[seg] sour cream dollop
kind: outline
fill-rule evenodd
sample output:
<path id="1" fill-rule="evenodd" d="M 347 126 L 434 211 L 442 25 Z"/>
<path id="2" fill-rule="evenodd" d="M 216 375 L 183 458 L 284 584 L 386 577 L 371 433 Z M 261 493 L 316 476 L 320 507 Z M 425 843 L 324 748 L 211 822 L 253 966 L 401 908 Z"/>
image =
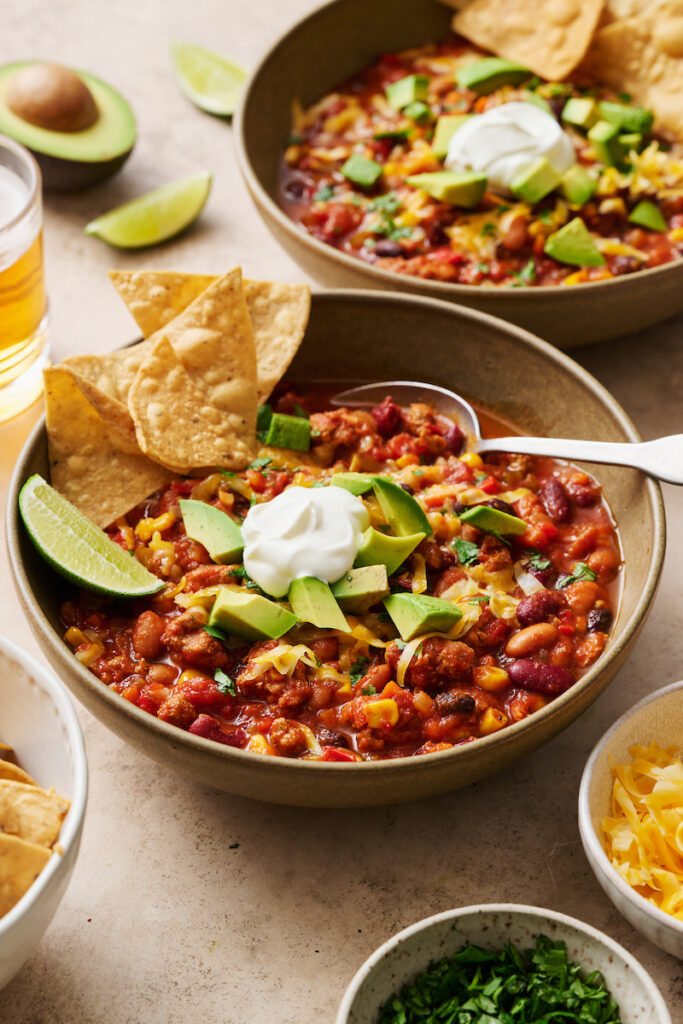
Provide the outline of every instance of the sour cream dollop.
<path id="1" fill-rule="evenodd" d="M 361 499 L 340 487 L 333 486 L 318 488 L 291 486 L 268 502 L 251 507 L 242 525 L 244 544 L 243 561 L 248 574 L 265 592 L 274 597 L 286 596 L 293 579 L 312 575 L 328 583 L 338 581 L 352 566 L 361 544 L 362 533 L 369 525 L 369 515 Z"/>
<path id="2" fill-rule="evenodd" d="M 509 195 L 511 182 L 518 172 L 543 156 L 558 173 L 562 174 L 576 161 L 575 150 L 571 140 L 552 115 L 528 102 L 514 101 L 491 108 L 480 115 L 474 115 L 455 132 L 450 141 L 444 166 L 455 172 L 471 170 L 485 173 L 488 178 L 488 187 L 494 191 Z"/>

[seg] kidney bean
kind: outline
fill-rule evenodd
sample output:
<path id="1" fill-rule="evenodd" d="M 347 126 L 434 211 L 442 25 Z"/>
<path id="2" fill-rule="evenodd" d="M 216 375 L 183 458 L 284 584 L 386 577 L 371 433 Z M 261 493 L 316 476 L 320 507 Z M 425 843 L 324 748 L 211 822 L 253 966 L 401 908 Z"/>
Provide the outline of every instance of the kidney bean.
<path id="1" fill-rule="evenodd" d="M 560 523 L 567 523 L 571 521 L 572 517 L 571 505 L 566 492 L 560 480 L 554 476 L 543 483 L 539 489 L 539 493 L 544 509 L 553 521 Z"/>
<path id="2" fill-rule="evenodd" d="M 589 632 L 608 632 L 612 622 L 612 613 L 607 607 L 602 608 L 594 608 L 588 613 L 587 620 L 587 628 Z"/>
<path id="3" fill-rule="evenodd" d="M 465 441 L 465 437 L 461 428 L 455 423 L 451 423 L 446 429 L 444 434 L 448 448 L 454 455 L 459 455 L 462 450 Z"/>
<path id="4" fill-rule="evenodd" d="M 138 618 L 133 628 L 132 635 L 133 648 L 137 657 L 152 661 L 160 654 L 162 647 L 162 637 L 165 627 L 164 620 L 153 611 L 145 611 Z"/>
<path id="5" fill-rule="evenodd" d="M 557 638 L 558 634 L 556 627 L 549 623 L 539 622 L 524 628 L 511 636 L 505 647 L 505 653 L 512 657 L 522 657 L 542 649 L 551 647 Z"/>
<path id="6" fill-rule="evenodd" d="M 514 685 L 523 687 L 534 692 L 554 696 L 560 694 L 566 690 L 573 684 L 574 680 L 571 672 L 566 668 L 534 661 L 530 659 L 521 659 L 515 661 L 508 666 L 507 671 Z"/>
<path id="7" fill-rule="evenodd" d="M 393 401 L 390 397 L 386 397 L 382 403 L 372 409 L 372 415 L 377 425 L 377 430 L 380 436 L 387 438 L 395 434 L 401 425 L 401 410 Z"/>
<path id="8" fill-rule="evenodd" d="M 560 591 L 544 590 L 529 595 L 521 600 L 517 607 L 517 619 L 522 627 L 547 621 L 550 617 L 557 614 L 561 609 L 566 607 L 567 603 L 565 596 Z"/>
<path id="9" fill-rule="evenodd" d="M 557 572 L 554 566 L 550 563 L 547 568 L 541 569 L 533 568 L 527 563 L 524 567 L 526 572 L 538 579 L 545 587 L 549 587 L 553 583 L 557 576 Z"/>
<path id="10" fill-rule="evenodd" d="M 397 257 L 403 255 L 403 248 L 399 243 L 390 239 L 382 239 L 377 242 L 374 248 L 374 253 L 380 257 Z"/>

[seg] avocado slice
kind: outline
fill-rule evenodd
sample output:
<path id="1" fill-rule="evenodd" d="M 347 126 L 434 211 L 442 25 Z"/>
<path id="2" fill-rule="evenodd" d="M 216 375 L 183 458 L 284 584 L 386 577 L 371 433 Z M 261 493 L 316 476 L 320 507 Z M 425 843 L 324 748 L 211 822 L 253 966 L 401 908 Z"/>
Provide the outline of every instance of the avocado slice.
<path id="1" fill-rule="evenodd" d="M 578 217 L 570 221 L 557 231 L 547 237 L 544 248 L 545 253 L 551 257 L 561 262 L 577 266 L 601 266 L 605 264 L 605 260 L 596 245 L 594 240 L 582 219 Z"/>
<path id="2" fill-rule="evenodd" d="M 602 101 L 598 104 L 600 115 L 603 119 L 615 125 L 622 132 L 633 132 L 645 135 L 651 133 L 654 117 L 652 112 L 641 107 L 629 105 L 608 101 Z"/>
<path id="3" fill-rule="evenodd" d="M 419 124 L 426 124 L 434 120 L 434 115 L 430 106 L 422 101 L 417 101 L 409 103 L 403 110 L 403 115 L 409 118 Z"/>
<path id="4" fill-rule="evenodd" d="M 291 450 L 306 451 L 310 450 L 310 421 L 302 417 L 273 413 L 270 420 L 265 440 L 266 445 Z"/>
<path id="5" fill-rule="evenodd" d="M 204 502 L 188 499 L 180 499 L 179 502 L 187 536 L 203 545 L 215 562 L 226 564 L 238 561 L 241 557 L 244 545 L 242 534 L 240 529 L 225 512 Z"/>
<path id="6" fill-rule="evenodd" d="M 629 133 L 623 133 L 619 136 L 620 142 L 626 156 L 630 151 L 641 152 L 644 147 L 644 142 L 643 135 L 638 132 L 633 132 Z"/>
<path id="7" fill-rule="evenodd" d="M 608 166 L 620 166 L 624 160 L 624 148 L 620 140 L 618 126 L 605 120 L 598 120 L 588 132 L 588 138 L 592 144 L 597 159 Z"/>
<path id="8" fill-rule="evenodd" d="M 466 172 L 445 171 L 429 172 L 406 177 L 406 182 L 411 186 L 422 190 L 437 200 L 465 208 L 472 208 L 478 205 L 485 191 L 487 183 L 487 176 L 481 173 L 472 171 Z"/>
<path id="9" fill-rule="evenodd" d="M 8 93 L 18 73 L 38 65 L 32 61 L 11 63 L 0 67 L 0 131 L 27 147 L 36 158 L 40 166 L 45 187 L 55 191 L 70 191 L 89 187 L 116 173 L 129 157 L 136 139 L 136 123 L 131 108 L 124 98 L 107 83 L 85 71 L 74 72 L 89 89 L 96 107 L 96 119 L 89 127 L 75 131 L 58 131 L 38 126 L 17 115 L 8 105 Z"/>
<path id="10" fill-rule="evenodd" d="M 343 611 L 359 614 L 363 614 L 372 606 L 388 595 L 389 591 L 386 566 L 382 564 L 365 566 L 349 570 L 342 578 L 332 585 L 331 591 Z"/>
<path id="11" fill-rule="evenodd" d="M 382 602 L 404 641 L 408 641 L 422 634 L 433 631 L 446 632 L 462 618 L 462 611 L 455 605 L 439 598 L 408 593 L 402 594 L 389 594 Z"/>
<path id="12" fill-rule="evenodd" d="M 582 206 L 594 195 L 597 189 L 597 182 L 583 165 L 576 163 L 569 168 L 562 177 L 559 189 L 564 198 L 572 205 Z"/>
<path id="13" fill-rule="evenodd" d="M 372 489 L 375 478 L 374 474 L 369 474 L 350 472 L 340 472 L 333 475 L 330 481 L 331 485 L 342 487 L 358 497 Z"/>
<path id="14" fill-rule="evenodd" d="M 396 483 L 384 477 L 376 477 L 373 481 L 372 486 L 383 513 L 387 521 L 395 534 L 404 537 L 421 532 L 426 535 L 431 535 L 432 529 L 425 513 L 417 500 Z"/>
<path id="15" fill-rule="evenodd" d="M 552 110 L 548 102 L 543 97 L 530 90 L 525 92 L 522 98 L 523 101 L 535 106 L 547 113 L 552 115 Z"/>
<path id="16" fill-rule="evenodd" d="M 565 122 L 587 131 L 598 121 L 600 116 L 597 101 L 589 97 L 582 98 L 576 97 L 571 97 L 566 103 L 562 111 L 561 119 Z"/>
<path id="17" fill-rule="evenodd" d="M 473 116 L 465 114 L 461 115 L 452 115 L 448 114 L 440 116 L 437 120 L 433 138 L 431 144 L 432 153 L 437 159 L 442 160 L 446 157 L 450 141 L 455 132 L 468 120 Z"/>
<path id="18" fill-rule="evenodd" d="M 541 200 L 558 186 L 561 180 L 561 175 L 552 166 L 546 158 L 542 157 L 520 170 L 514 177 L 510 183 L 510 189 L 514 195 L 518 196 L 533 204 Z"/>
<path id="19" fill-rule="evenodd" d="M 629 222 L 633 223 L 650 230 L 661 232 L 667 232 L 667 224 L 659 208 L 654 203 L 644 200 L 637 204 L 628 217 Z"/>
<path id="20" fill-rule="evenodd" d="M 370 187 L 374 186 L 381 176 L 383 171 L 382 165 L 357 153 L 353 153 L 345 162 L 340 169 L 343 176 L 348 180 L 362 187 Z"/>
<path id="21" fill-rule="evenodd" d="M 224 586 L 220 589 L 213 606 L 208 625 L 217 627 L 227 633 L 250 640 L 277 639 L 295 626 L 298 621 L 296 616 L 280 605 L 262 596 L 246 590 Z"/>
<path id="22" fill-rule="evenodd" d="M 389 575 L 393 574 L 424 538 L 425 534 L 421 532 L 412 535 L 398 537 L 385 534 L 370 526 L 363 534 L 361 544 L 354 563 L 354 567 L 372 566 L 380 564 L 384 565 Z"/>
<path id="23" fill-rule="evenodd" d="M 458 86 L 462 89 L 469 89 L 481 95 L 490 94 L 500 87 L 506 85 L 518 85 L 532 77 L 532 71 L 517 63 L 498 57 L 489 57 L 470 64 L 458 70 L 456 77 Z"/>
<path id="24" fill-rule="evenodd" d="M 388 85 L 385 90 L 388 102 L 396 110 L 400 110 L 414 102 L 427 100 L 430 77 L 424 75 L 412 74 Z"/>
<path id="25" fill-rule="evenodd" d="M 461 522 L 466 523 L 486 532 L 493 532 L 505 535 L 521 535 L 527 530 L 527 523 L 518 517 L 488 506 L 478 505 L 469 508 L 459 516 Z"/>
<path id="26" fill-rule="evenodd" d="M 289 588 L 288 599 L 294 613 L 300 621 L 309 622 L 320 628 L 336 629 L 343 632 L 351 632 L 348 624 L 330 588 L 329 584 L 316 577 L 308 576 L 293 580 Z"/>

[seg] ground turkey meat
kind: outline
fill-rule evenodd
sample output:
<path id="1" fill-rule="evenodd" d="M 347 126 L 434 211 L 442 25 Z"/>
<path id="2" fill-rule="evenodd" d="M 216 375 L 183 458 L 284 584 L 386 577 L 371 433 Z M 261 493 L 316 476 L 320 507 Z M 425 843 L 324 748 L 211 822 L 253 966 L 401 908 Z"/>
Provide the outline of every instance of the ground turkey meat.
<path id="1" fill-rule="evenodd" d="M 465 643 L 433 637 L 425 640 L 419 645 L 405 674 L 405 681 L 413 688 L 433 692 L 445 689 L 449 683 L 463 678 L 472 666 L 475 652 Z M 397 645 L 391 643 L 386 652 L 386 661 L 394 673 L 402 652 Z"/>

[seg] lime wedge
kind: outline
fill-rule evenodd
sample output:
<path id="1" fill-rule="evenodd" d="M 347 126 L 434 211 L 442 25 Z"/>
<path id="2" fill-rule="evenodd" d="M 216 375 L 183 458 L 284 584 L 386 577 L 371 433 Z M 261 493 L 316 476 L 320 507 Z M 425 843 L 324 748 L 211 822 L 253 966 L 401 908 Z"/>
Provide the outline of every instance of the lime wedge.
<path id="1" fill-rule="evenodd" d="M 55 490 L 39 475 L 33 475 L 24 483 L 19 496 L 19 508 L 24 524 L 33 543 L 44 559 L 61 575 L 87 589 L 112 596 L 133 598 L 154 594 L 166 585 L 97 527 L 73 505 Z"/>
<path id="2" fill-rule="evenodd" d="M 218 54 L 196 45 L 174 42 L 172 46 L 172 59 L 174 72 L 180 87 L 190 100 L 202 110 L 219 116 L 229 116 L 233 114 L 242 87 L 247 77 L 247 73 L 241 66 Z"/>
<path id="3" fill-rule="evenodd" d="M 96 237 L 115 247 L 134 249 L 153 245 L 173 237 L 190 225 L 200 214 L 211 189 L 212 175 L 209 171 L 166 184 L 114 209 L 92 221 L 85 227 L 85 233 Z"/>

